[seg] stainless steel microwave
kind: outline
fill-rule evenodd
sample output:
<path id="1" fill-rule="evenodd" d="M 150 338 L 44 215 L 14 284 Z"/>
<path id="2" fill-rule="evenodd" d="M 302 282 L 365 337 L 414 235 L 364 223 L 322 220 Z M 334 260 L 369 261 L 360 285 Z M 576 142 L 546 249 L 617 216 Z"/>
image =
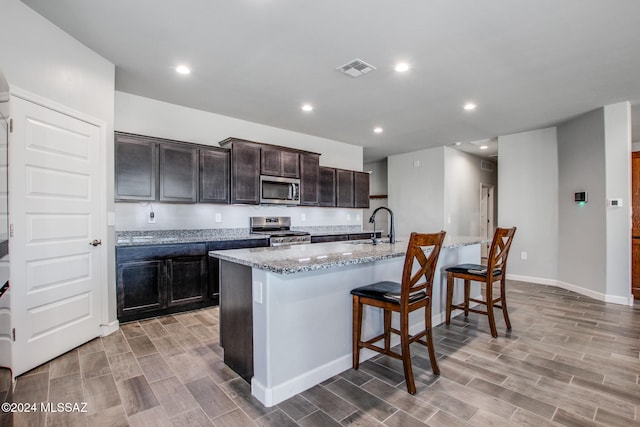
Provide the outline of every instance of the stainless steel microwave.
<path id="1" fill-rule="evenodd" d="M 260 178 L 260 204 L 273 204 L 296 205 L 300 205 L 300 179 L 277 177 L 261 175 Z"/>

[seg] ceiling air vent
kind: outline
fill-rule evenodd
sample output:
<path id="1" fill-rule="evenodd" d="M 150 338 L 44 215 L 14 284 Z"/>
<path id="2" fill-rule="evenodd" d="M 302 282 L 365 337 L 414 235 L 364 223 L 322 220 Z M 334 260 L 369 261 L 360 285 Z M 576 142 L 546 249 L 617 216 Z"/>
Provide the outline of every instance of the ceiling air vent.
<path id="1" fill-rule="evenodd" d="M 484 160 L 481 160 L 481 165 L 480 163 L 481 170 L 483 170 L 493 172 L 495 169 L 495 164 L 492 162 Z"/>
<path id="2" fill-rule="evenodd" d="M 370 72 L 376 69 L 374 66 L 365 62 L 360 59 L 355 59 L 337 68 L 337 70 L 348 75 L 352 77 L 358 77 L 365 74 Z"/>

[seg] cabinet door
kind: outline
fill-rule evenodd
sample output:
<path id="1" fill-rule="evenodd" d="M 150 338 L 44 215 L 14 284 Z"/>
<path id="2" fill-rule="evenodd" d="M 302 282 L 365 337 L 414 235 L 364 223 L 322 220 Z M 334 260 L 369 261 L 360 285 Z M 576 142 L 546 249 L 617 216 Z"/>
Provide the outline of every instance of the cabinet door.
<path id="1" fill-rule="evenodd" d="M 336 169 L 336 206 L 341 207 L 354 207 L 354 176 L 353 171 Z"/>
<path id="2" fill-rule="evenodd" d="M 354 188 L 355 198 L 354 207 L 359 208 L 369 208 L 369 174 L 365 172 L 354 172 Z"/>
<path id="3" fill-rule="evenodd" d="M 231 203 L 244 204 L 259 204 L 259 186 L 260 164 L 260 146 L 253 144 L 237 143 L 233 143 L 231 154 Z"/>
<path id="4" fill-rule="evenodd" d="M 157 170 L 157 163 L 156 144 L 146 138 L 127 135 L 115 134 L 115 200 L 127 200 L 152 201 L 157 200 L 156 184 Z"/>
<path id="5" fill-rule="evenodd" d="M 300 175 L 301 179 L 300 190 L 300 205 L 313 206 L 317 206 L 318 204 L 319 191 L 318 187 L 319 181 L 319 155 L 313 154 L 300 154 Z"/>
<path id="6" fill-rule="evenodd" d="M 197 200 L 197 186 L 198 172 L 197 149 L 194 147 L 163 143 L 159 145 L 160 162 L 159 160 L 160 195 L 159 200 L 169 202 L 195 203 Z"/>
<path id="7" fill-rule="evenodd" d="M 261 174 L 265 175 L 282 177 L 299 178 L 300 174 L 299 169 L 299 154 L 296 152 L 288 151 L 273 147 L 263 146 L 261 149 Z"/>
<path id="8" fill-rule="evenodd" d="M 164 308 L 166 299 L 165 265 L 163 260 L 140 260 L 138 261 L 131 261 L 118 264 L 117 291 L 117 311 L 119 316 L 127 315 Z"/>
<path id="9" fill-rule="evenodd" d="M 167 303 L 169 307 L 203 301 L 207 298 L 207 256 L 176 257 L 166 261 L 167 271 Z"/>
<path id="10" fill-rule="evenodd" d="M 295 178 L 300 178 L 300 157 L 299 153 L 282 150 L 280 151 L 281 163 L 281 172 L 280 176 L 284 177 Z"/>
<path id="11" fill-rule="evenodd" d="M 336 206 L 336 172 L 335 168 L 321 167 L 319 169 L 318 202 L 319 206 L 332 207 Z"/>
<path id="12" fill-rule="evenodd" d="M 261 174 L 265 175 L 276 176 L 280 176 L 282 170 L 281 161 L 281 154 L 279 149 L 268 147 L 261 147 Z"/>
<path id="13" fill-rule="evenodd" d="M 208 203 L 229 203 L 229 150 L 207 150 L 201 149 L 199 153 L 200 161 L 200 173 L 199 202 Z"/>

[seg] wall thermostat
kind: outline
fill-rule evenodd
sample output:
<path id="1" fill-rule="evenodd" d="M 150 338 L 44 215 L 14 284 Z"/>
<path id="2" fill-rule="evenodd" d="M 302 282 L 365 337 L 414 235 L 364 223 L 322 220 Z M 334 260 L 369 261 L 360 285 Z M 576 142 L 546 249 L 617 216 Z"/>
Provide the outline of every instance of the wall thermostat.
<path id="1" fill-rule="evenodd" d="M 574 193 L 574 200 L 576 203 L 580 203 L 583 204 L 587 202 L 587 192 L 578 192 Z"/>

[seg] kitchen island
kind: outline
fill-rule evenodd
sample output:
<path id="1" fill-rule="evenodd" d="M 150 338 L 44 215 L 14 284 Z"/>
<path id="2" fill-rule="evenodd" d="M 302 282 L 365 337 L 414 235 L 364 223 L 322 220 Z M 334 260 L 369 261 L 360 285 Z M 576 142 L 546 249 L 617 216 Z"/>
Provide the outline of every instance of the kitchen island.
<path id="1" fill-rule="evenodd" d="M 352 345 L 352 307 L 350 289 L 383 280 L 400 281 L 408 238 L 400 238 L 395 244 L 383 243 L 372 245 L 370 241 L 357 241 L 283 246 L 279 247 L 210 251 L 209 256 L 220 259 L 220 338 L 224 351 L 225 363 L 251 383 L 252 394 L 266 406 L 273 406 L 351 367 Z M 480 259 L 480 244 L 487 240 L 477 237 L 447 237 L 440 256 L 434 281 L 432 318 L 434 326 L 444 322 L 446 297 L 446 275 L 443 268 L 460 263 L 478 263 Z M 366 338 L 382 331 L 382 313 L 369 307 L 364 313 L 363 332 Z M 411 329 L 416 330 L 424 325 L 424 314 L 419 311 L 410 316 Z M 364 350 L 360 360 L 365 360 L 375 353 Z M 453 297 L 457 300 L 462 298 L 461 290 Z M 472 289 L 473 296 L 480 292 L 477 287 Z"/>

